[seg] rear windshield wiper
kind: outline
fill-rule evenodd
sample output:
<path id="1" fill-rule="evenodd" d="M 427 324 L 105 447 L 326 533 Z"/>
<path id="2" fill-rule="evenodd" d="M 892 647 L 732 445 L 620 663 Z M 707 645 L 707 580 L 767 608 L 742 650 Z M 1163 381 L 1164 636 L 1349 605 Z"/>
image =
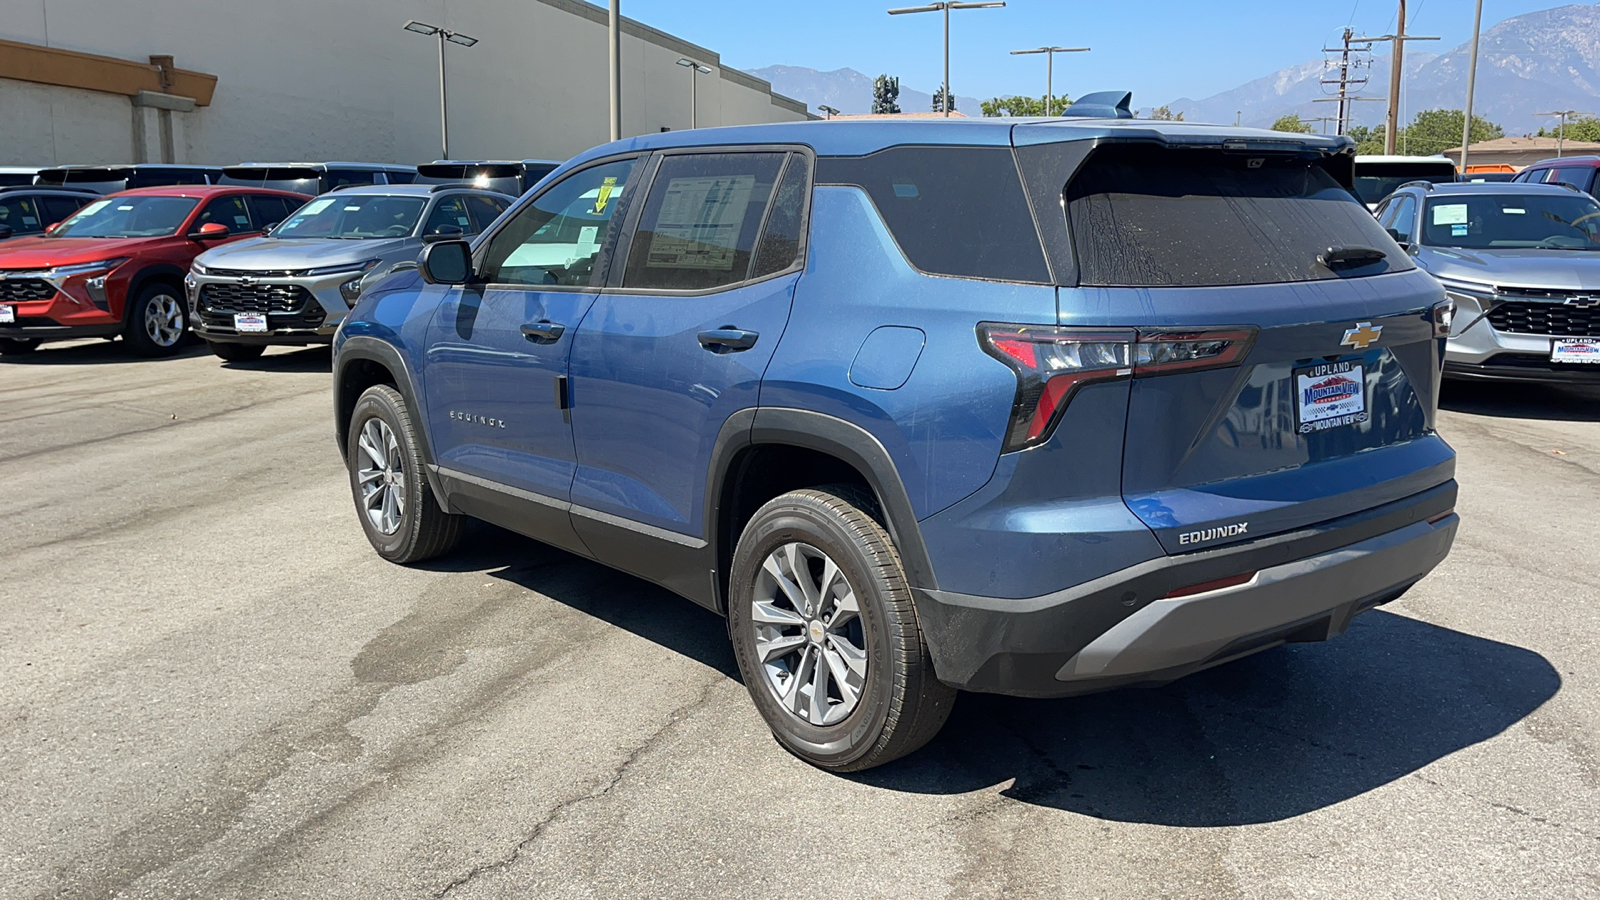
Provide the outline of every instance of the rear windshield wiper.
<path id="1" fill-rule="evenodd" d="M 1358 246 L 1331 247 L 1317 255 L 1317 262 L 1327 268 L 1349 265 L 1363 265 L 1377 262 L 1386 258 L 1387 253 L 1377 248 Z"/>

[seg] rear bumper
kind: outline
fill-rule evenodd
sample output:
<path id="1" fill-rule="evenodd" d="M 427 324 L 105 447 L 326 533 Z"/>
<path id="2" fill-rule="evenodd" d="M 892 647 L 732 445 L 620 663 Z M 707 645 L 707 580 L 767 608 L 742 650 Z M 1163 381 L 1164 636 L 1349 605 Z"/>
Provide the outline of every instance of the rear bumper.
<path id="1" fill-rule="evenodd" d="M 1153 560 L 1053 594 L 1018 601 L 927 590 L 917 591 L 917 611 L 940 679 L 961 689 L 1026 696 L 1068 696 L 1135 684 L 1157 684 L 1285 642 L 1326 640 L 1343 632 L 1354 615 L 1398 597 L 1446 558 L 1460 520 L 1453 513 L 1457 485 L 1452 481 L 1403 500 L 1314 527 L 1249 543 Z M 1160 599 L 1183 587 L 1255 571 L 1249 583 L 1184 597 Z"/>

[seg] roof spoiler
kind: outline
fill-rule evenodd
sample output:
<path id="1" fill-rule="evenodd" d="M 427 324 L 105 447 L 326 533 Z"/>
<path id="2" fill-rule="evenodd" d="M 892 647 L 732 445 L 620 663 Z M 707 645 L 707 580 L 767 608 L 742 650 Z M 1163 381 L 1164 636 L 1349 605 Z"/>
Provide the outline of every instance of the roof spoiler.
<path id="1" fill-rule="evenodd" d="M 1132 93 L 1125 91 L 1106 91 L 1087 94 L 1072 103 L 1058 115 L 1065 117 L 1081 117 L 1131 119 L 1134 115 L 1130 108 Z"/>

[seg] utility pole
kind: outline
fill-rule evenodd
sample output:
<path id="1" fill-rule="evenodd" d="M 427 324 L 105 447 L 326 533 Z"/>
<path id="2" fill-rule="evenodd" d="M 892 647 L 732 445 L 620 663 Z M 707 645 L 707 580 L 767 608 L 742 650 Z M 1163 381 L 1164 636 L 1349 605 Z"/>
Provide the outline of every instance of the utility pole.
<path id="1" fill-rule="evenodd" d="M 1370 67 L 1370 56 L 1364 63 L 1360 55 L 1352 62 L 1351 53 L 1370 54 L 1370 42 L 1353 49 L 1352 44 L 1363 43 L 1353 37 L 1355 32 L 1347 26 L 1342 33 L 1342 48 L 1323 47 L 1323 53 L 1340 53 L 1337 79 L 1322 78 L 1322 85 L 1337 85 L 1337 93 L 1332 100 L 1338 104 L 1336 114 L 1333 118 L 1336 123 L 1336 134 L 1344 134 L 1348 130 L 1353 90 L 1358 90 L 1366 85 L 1370 79 L 1364 74 L 1359 74 L 1362 69 Z"/>
<path id="2" fill-rule="evenodd" d="M 833 107 L 826 105 L 818 105 L 817 109 L 825 114 L 826 119 L 830 120 L 835 115 L 839 114 L 839 110 Z"/>
<path id="3" fill-rule="evenodd" d="M 1091 48 L 1068 48 L 1052 46 L 1033 49 L 1012 51 L 1010 55 L 1047 54 L 1047 91 L 1044 109 L 1044 115 L 1047 117 L 1055 115 L 1053 111 L 1053 58 L 1056 53 L 1089 52 Z"/>
<path id="4" fill-rule="evenodd" d="M 1459 173 L 1466 174 L 1470 141 L 1470 129 L 1472 118 L 1476 68 L 1478 60 L 1479 40 L 1481 24 L 1482 0 L 1476 0 L 1473 33 L 1469 62 L 1469 68 L 1464 115 L 1463 134 L 1459 164 Z"/>
<path id="5" fill-rule="evenodd" d="M 1582 114 L 1575 110 L 1568 110 L 1556 111 L 1536 113 L 1536 115 L 1547 116 L 1555 116 L 1559 117 L 1558 135 L 1558 147 L 1557 158 L 1562 157 L 1564 146 L 1564 129 L 1565 123 L 1569 117 L 1576 117 Z"/>
<path id="6" fill-rule="evenodd" d="M 887 11 L 891 15 L 936 11 L 943 12 L 944 54 L 943 63 L 944 79 L 942 89 L 945 98 L 942 105 L 944 117 L 948 117 L 953 103 L 953 91 L 950 85 L 949 56 L 950 24 L 949 14 L 952 9 L 966 9 L 999 8 L 1007 6 L 1004 0 L 995 0 L 995 2 L 952 2 L 945 0 L 923 6 L 892 9 Z"/>
<path id="7" fill-rule="evenodd" d="M 621 65 L 620 0 L 610 0 L 608 29 L 610 140 L 615 141 L 622 137 L 621 111 Z"/>
<path id="8" fill-rule="evenodd" d="M 690 69 L 691 95 L 691 129 L 697 128 L 697 78 L 703 74 L 709 74 L 712 70 L 700 62 L 685 57 L 677 60 L 676 64 Z"/>
<path id="9" fill-rule="evenodd" d="M 1396 33 L 1388 35 L 1352 39 L 1363 43 L 1392 42 L 1391 66 L 1388 110 L 1386 115 L 1385 154 L 1395 154 L 1403 65 L 1404 42 L 1412 40 L 1439 40 L 1438 36 L 1414 36 L 1405 34 L 1406 0 L 1399 0 Z"/>

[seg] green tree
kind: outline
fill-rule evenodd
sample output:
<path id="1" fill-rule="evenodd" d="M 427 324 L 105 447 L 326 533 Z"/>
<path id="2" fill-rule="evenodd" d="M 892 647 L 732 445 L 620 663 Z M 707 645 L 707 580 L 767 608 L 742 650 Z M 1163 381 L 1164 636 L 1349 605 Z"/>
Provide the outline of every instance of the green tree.
<path id="1" fill-rule="evenodd" d="M 931 107 L 933 112 L 945 112 L 947 103 L 949 111 L 956 111 L 956 104 L 954 98 L 949 92 L 947 85 L 941 85 L 940 89 L 933 95 Z"/>
<path id="2" fill-rule="evenodd" d="M 874 80 L 873 89 L 873 101 L 870 109 L 873 114 L 899 114 L 901 110 L 897 102 L 899 91 L 898 77 L 893 77 L 886 74 L 882 74 Z"/>
<path id="3" fill-rule="evenodd" d="M 981 103 L 982 114 L 987 117 L 1004 117 L 1015 116 L 1020 117 L 1058 115 L 1071 103 L 1066 96 L 1058 96 L 1050 98 L 1050 112 L 1045 110 L 1045 97 L 1037 98 L 1017 95 L 992 98 Z"/>
<path id="4" fill-rule="evenodd" d="M 1151 110 L 1150 119 L 1154 120 L 1169 121 L 1184 121 L 1183 112 L 1174 113 L 1167 104 Z"/>
<path id="5" fill-rule="evenodd" d="M 1383 153 L 1384 146 L 1385 126 L 1379 125 L 1374 128 L 1358 125 L 1349 127 L 1347 134 L 1357 145 L 1357 153 L 1365 155 L 1374 155 Z"/>
<path id="6" fill-rule="evenodd" d="M 1600 142 L 1600 118 L 1591 117 L 1569 120 L 1562 136 L 1564 140 L 1575 141 Z M 1550 129 L 1549 136 L 1555 136 L 1557 129 Z"/>
<path id="7" fill-rule="evenodd" d="M 1303 122 L 1297 114 L 1289 113 L 1278 118 L 1271 126 L 1271 130 L 1283 132 L 1300 133 L 1311 133 L 1313 129 L 1308 123 Z"/>
<path id="8" fill-rule="evenodd" d="M 1410 124 L 1397 133 L 1397 148 L 1404 154 L 1421 156 L 1438 154 L 1447 149 L 1460 146 L 1464 113 L 1460 110 L 1435 109 L 1419 112 Z M 1470 134 L 1471 144 L 1504 137 L 1504 131 L 1502 127 L 1475 114 Z"/>

